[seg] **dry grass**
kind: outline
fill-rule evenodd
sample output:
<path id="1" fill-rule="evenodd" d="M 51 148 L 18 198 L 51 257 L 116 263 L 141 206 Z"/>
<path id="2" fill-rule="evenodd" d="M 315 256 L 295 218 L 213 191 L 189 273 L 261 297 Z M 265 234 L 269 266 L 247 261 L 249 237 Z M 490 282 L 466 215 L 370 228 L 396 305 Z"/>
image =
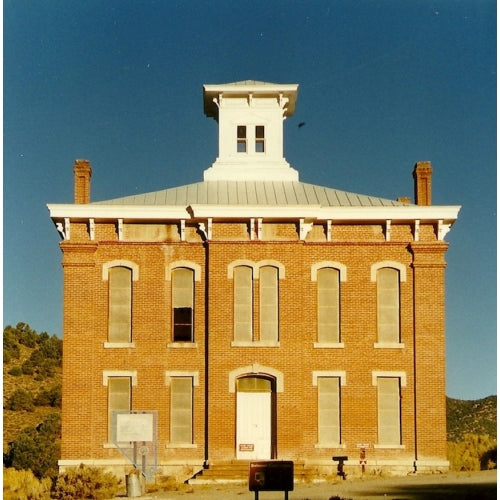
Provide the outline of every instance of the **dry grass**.
<path id="1" fill-rule="evenodd" d="M 168 476 L 155 476 L 154 483 L 148 483 L 146 488 L 148 493 L 153 493 L 161 491 L 177 491 L 187 493 L 193 492 L 193 488 L 188 484 L 181 482 L 177 481 L 174 477 Z"/>

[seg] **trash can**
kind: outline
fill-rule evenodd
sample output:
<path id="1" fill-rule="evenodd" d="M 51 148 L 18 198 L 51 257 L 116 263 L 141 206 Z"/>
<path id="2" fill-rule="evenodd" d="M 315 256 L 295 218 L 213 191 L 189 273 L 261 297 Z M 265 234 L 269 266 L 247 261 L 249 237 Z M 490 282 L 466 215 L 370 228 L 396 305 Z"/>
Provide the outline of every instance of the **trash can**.
<path id="1" fill-rule="evenodd" d="M 141 490 L 141 480 L 140 475 L 134 474 L 126 475 L 126 483 L 127 497 L 140 497 L 142 493 Z"/>

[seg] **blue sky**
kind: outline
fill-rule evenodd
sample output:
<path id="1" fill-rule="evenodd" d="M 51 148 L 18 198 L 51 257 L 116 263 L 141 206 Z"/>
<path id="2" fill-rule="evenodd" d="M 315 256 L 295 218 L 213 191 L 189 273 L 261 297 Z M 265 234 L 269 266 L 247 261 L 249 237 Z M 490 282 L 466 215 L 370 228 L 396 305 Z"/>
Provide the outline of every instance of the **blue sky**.
<path id="1" fill-rule="evenodd" d="M 152 0 L 4 0 L 4 325 L 25 322 L 38 331 L 61 334 L 62 314 L 62 275 L 59 239 L 45 204 L 73 202 L 73 163 L 76 158 L 88 158 L 93 166 L 92 199 L 96 201 L 196 182 L 217 157 L 217 124 L 203 115 L 202 85 L 251 79 L 300 85 L 296 113 L 285 122 L 285 157 L 299 172 L 301 181 L 393 199 L 413 195 L 412 169 L 416 161 L 431 160 L 433 167 L 433 204 L 462 205 L 458 221 L 447 236 L 447 394 L 453 398 L 474 399 L 496 393 L 496 6 L 494 0 L 357 0 L 313 1 L 281 0 L 198 1 Z"/>

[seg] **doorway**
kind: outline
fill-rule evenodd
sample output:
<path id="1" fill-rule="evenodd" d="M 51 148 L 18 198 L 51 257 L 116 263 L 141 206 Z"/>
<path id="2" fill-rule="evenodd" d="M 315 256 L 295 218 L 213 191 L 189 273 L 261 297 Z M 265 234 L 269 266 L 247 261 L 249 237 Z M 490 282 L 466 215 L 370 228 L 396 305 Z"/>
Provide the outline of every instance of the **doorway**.
<path id="1" fill-rule="evenodd" d="M 236 458 L 244 460 L 264 460 L 274 458 L 275 399 L 274 380 L 259 376 L 242 377 L 237 381 L 236 416 Z"/>

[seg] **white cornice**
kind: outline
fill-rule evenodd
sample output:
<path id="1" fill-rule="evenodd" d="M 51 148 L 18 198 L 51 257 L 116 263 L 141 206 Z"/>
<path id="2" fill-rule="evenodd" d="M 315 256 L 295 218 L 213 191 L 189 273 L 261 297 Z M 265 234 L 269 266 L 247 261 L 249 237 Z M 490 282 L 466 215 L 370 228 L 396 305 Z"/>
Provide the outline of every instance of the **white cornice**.
<path id="1" fill-rule="evenodd" d="M 453 222 L 457 219 L 460 206 L 435 205 L 427 206 L 414 205 L 402 206 L 381 206 L 323 207 L 319 205 L 243 205 L 193 204 L 187 207 L 179 206 L 153 205 L 78 204 L 48 204 L 51 218 L 59 220 L 66 218 L 75 219 L 81 219 L 110 220 L 114 219 L 133 220 L 169 220 L 204 219 L 208 218 L 221 219 L 263 218 L 268 219 L 297 219 L 347 221 L 442 221 L 446 223 Z"/>
<path id="2" fill-rule="evenodd" d="M 49 211 L 51 218 L 56 219 L 66 218 L 77 219 L 86 219 L 93 218 L 96 220 L 111 220 L 116 219 L 135 220 L 174 220 L 187 219 L 191 218 L 186 207 L 180 206 L 158 205 L 133 205 L 101 204 L 48 204 L 47 207 Z"/>
<path id="3" fill-rule="evenodd" d="M 396 205 L 394 206 L 377 206 L 331 207 L 322 207 L 320 218 L 340 221 L 345 220 L 345 221 L 356 220 L 360 221 L 365 220 L 452 220 L 457 219 L 460 206 L 437 205 L 432 206 L 410 205 Z"/>

